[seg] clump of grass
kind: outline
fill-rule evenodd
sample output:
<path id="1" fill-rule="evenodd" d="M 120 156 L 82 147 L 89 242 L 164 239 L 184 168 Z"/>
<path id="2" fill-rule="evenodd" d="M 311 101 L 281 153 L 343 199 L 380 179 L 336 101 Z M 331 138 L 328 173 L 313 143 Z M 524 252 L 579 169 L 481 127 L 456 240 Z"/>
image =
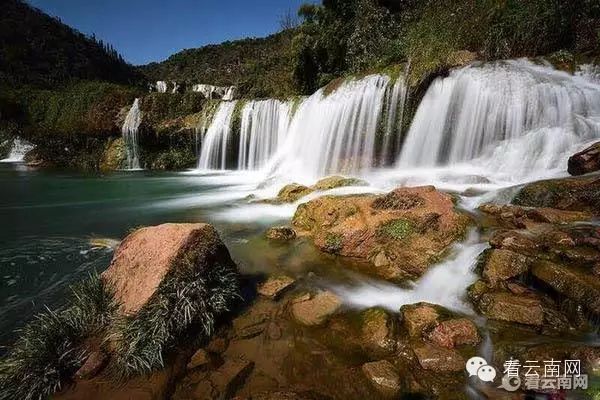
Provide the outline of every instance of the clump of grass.
<path id="1" fill-rule="evenodd" d="M 217 318 L 221 314 L 230 310 L 235 299 L 239 297 L 237 275 L 233 266 L 219 264 L 209 268 L 198 270 L 191 267 L 176 268 L 172 274 L 165 279 L 149 303 L 138 312 L 134 317 L 121 319 L 116 325 L 114 336 L 117 347 L 112 368 L 113 373 L 120 379 L 142 374 L 164 367 L 164 355 L 168 350 L 173 348 L 179 338 L 193 327 L 198 327 L 207 338 L 213 333 Z"/>
<path id="2" fill-rule="evenodd" d="M 383 224 L 378 228 L 378 232 L 380 236 L 389 237 L 398 240 L 402 240 L 407 238 L 414 233 L 414 227 L 411 221 L 403 219 L 396 219 L 387 222 Z"/>
<path id="3" fill-rule="evenodd" d="M 72 287 L 72 296 L 69 306 L 55 311 L 48 309 L 38 315 L 20 331 L 20 337 L 15 343 L 10 352 L 0 363 L 0 399 L 20 399 L 29 400 L 46 398 L 61 389 L 74 373 L 81 367 L 87 356 L 87 352 L 83 346 L 83 340 L 106 326 L 114 314 L 116 307 L 112 295 L 98 275 L 94 274 L 83 282 Z"/>

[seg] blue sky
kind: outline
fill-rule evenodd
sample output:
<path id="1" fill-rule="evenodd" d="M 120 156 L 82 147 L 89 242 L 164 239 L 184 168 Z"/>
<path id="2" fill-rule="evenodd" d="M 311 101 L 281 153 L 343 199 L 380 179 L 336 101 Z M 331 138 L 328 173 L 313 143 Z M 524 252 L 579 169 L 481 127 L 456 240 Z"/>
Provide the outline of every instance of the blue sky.
<path id="1" fill-rule="evenodd" d="M 162 61 L 172 54 L 186 48 L 193 48 L 208 44 L 246 37 L 262 37 L 279 30 L 279 18 L 289 10 L 295 13 L 300 5 L 307 2 L 318 2 L 314 0 L 69 0 L 29 0 L 29 3 L 51 15 L 60 17 L 63 22 L 87 34 L 95 33 L 97 37 L 110 43 L 132 64 L 143 64 L 153 61 Z"/>

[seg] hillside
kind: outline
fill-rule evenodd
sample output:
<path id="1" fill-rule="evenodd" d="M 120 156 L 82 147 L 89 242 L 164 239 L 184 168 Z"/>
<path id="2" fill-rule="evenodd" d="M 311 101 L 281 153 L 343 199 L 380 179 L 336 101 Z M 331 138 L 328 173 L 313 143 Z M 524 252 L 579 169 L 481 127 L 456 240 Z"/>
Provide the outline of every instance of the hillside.
<path id="1" fill-rule="evenodd" d="M 21 85 L 31 85 L 51 87 L 73 80 L 101 80 L 119 83 L 134 83 L 139 77 L 135 70 L 109 45 L 87 36 L 34 8 L 20 0 L 1 0 L 0 29 L 0 81 L 4 85 L 14 86 Z"/>
<path id="2" fill-rule="evenodd" d="M 236 85 L 247 97 L 276 97 L 288 95 L 294 91 L 292 77 L 292 57 L 291 44 L 294 31 L 285 31 L 263 38 L 252 38 L 225 42 L 221 44 L 205 46 L 200 48 L 184 50 L 173 55 L 163 62 L 149 64 L 139 68 L 149 81 L 172 80 L 189 84 L 206 83 L 223 86 Z"/>

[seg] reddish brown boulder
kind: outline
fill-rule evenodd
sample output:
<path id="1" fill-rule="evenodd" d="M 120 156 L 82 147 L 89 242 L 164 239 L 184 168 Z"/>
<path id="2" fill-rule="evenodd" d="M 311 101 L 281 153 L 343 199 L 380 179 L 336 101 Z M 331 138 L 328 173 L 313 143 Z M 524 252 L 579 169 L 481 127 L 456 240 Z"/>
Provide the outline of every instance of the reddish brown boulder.
<path id="1" fill-rule="evenodd" d="M 403 319 L 403 323 L 408 332 L 409 336 L 414 337 L 421 337 L 425 330 L 429 329 L 435 326 L 439 317 L 439 313 L 436 306 L 426 303 L 418 303 L 416 304 L 406 305 L 401 308 L 401 312 Z"/>
<path id="2" fill-rule="evenodd" d="M 507 292 L 490 292 L 482 294 L 477 303 L 480 312 L 489 318 L 503 321 L 520 323 L 527 325 L 541 326 L 544 321 L 544 312 L 541 301 L 537 297 L 526 295 L 517 295 Z"/>
<path id="3" fill-rule="evenodd" d="M 484 253 L 483 260 L 484 263 L 482 276 L 492 285 L 497 285 L 502 281 L 518 276 L 526 272 L 529 268 L 531 261 L 525 256 L 510 250 L 498 249 L 490 249 Z"/>
<path id="4" fill-rule="evenodd" d="M 210 224 L 177 224 L 169 223 L 157 226 L 141 228 L 125 238 L 118 248 L 108 269 L 102 274 L 102 278 L 111 285 L 114 290 L 115 299 L 119 302 L 120 311 L 125 314 L 134 314 L 147 303 L 156 291 L 160 284 L 169 273 L 184 266 L 192 265 L 196 268 L 210 269 L 215 263 L 225 263 L 235 267 L 227 249 L 221 241 L 217 232 Z"/>
<path id="5" fill-rule="evenodd" d="M 463 237 L 470 219 L 456 211 L 451 196 L 438 191 L 432 186 L 399 189 L 385 195 L 324 196 L 299 206 L 292 221 L 299 234 L 311 235 L 317 247 L 326 252 L 370 261 L 375 267 L 375 272 L 386 279 L 397 280 L 421 276 L 430 265 L 440 260 L 451 245 Z"/>
<path id="6" fill-rule="evenodd" d="M 459 318 L 444 321 L 440 323 L 429 333 L 428 337 L 433 343 L 441 347 L 451 349 L 457 346 L 466 345 L 477 345 L 481 340 L 481 338 L 476 327 L 473 322 L 465 318 Z"/>
<path id="7" fill-rule="evenodd" d="M 568 173 L 572 175 L 581 175 L 600 170 L 600 141 L 594 144 L 570 157 L 568 161 Z"/>

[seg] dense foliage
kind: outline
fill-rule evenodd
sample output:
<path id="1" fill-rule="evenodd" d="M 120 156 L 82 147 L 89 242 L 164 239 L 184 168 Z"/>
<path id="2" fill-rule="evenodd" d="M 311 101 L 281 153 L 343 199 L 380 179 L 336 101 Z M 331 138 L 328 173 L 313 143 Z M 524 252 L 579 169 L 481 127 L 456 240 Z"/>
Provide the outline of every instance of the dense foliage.
<path id="1" fill-rule="evenodd" d="M 2 0 L 0 18 L 0 82 L 5 85 L 16 85 L 31 84 L 47 87 L 53 87 L 74 79 L 103 80 L 122 83 L 133 83 L 139 79 L 139 75 L 111 46 L 93 37 L 88 37 L 25 3 L 21 0 Z"/>
<path id="2" fill-rule="evenodd" d="M 195 49 L 185 50 L 174 55 L 162 63 L 153 63 L 140 68 L 149 81 L 173 80 L 191 85 L 199 83 L 204 83 L 222 86 L 236 85 L 246 97 L 275 97 L 287 95 L 293 91 L 293 83 L 291 79 L 291 58 L 290 45 L 292 35 L 291 31 L 286 31 L 264 38 L 256 39 L 254 38 L 227 42 L 217 45 L 211 45 Z"/>
<path id="3" fill-rule="evenodd" d="M 419 82 L 432 73 L 440 72 L 453 64 L 448 60 L 454 51 L 467 50 L 477 53 L 480 59 L 493 59 L 545 55 L 562 50 L 597 56 L 600 52 L 600 3 L 593 0 L 431 0 L 424 1 L 407 0 L 323 0 L 323 5 L 303 5 L 298 12 L 304 21 L 294 39 L 294 77 L 298 89 L 307 94 L 334 78 L 345 74 L 411 60 L 413 81 Z"/>

